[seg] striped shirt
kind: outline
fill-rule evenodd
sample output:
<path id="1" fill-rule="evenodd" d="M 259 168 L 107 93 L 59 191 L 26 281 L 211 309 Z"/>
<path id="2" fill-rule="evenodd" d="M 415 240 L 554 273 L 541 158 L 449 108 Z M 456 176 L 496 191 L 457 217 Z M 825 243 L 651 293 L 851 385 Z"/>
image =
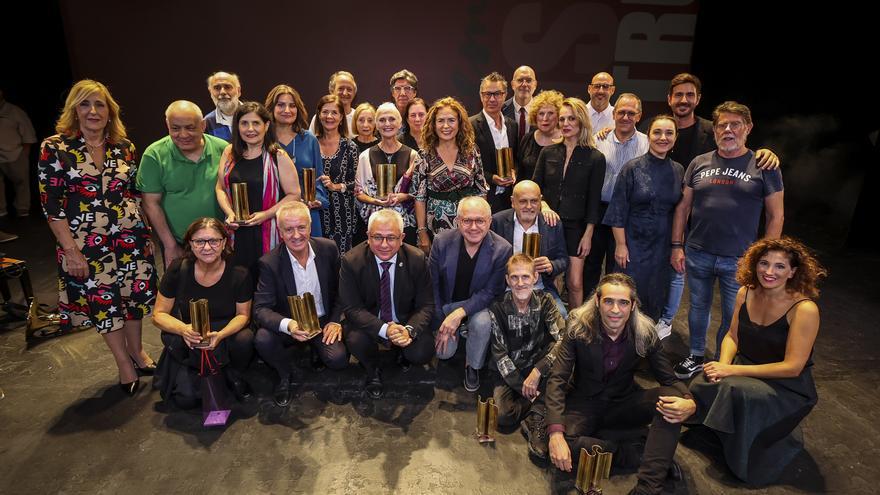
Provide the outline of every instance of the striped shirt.
<path id="1" fill-rule="evenodd" d="M 609 133 L 604 140 L 596 139 L 596 148 L 605 156 L 606 168 L 600 201 L 607 203 L 611 200 L 617 178 L 624 165 L 629 161 L 643 155 L 648 152 L 648 139 L 646 134 L 638 131 L 624 142 L 620 142 L 615 132 Z"/>

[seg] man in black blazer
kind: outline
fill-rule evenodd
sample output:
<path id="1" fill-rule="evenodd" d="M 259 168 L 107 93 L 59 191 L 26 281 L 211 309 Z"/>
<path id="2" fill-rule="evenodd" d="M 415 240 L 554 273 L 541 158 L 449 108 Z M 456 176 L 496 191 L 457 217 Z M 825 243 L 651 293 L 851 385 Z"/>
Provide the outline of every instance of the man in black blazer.
<path id="1" fill-rule="evenodd" d="M 540 256 L 534 259 L 535 269 L 541 276 L 534 287 L 545 290 L 552 295 L 563 318 L 567 317 L 567 312 L 553 280 L 568 269 L 569 261 L 561 222 L 550 226 L 540 213 L 542 197 L 540 187 L 532 180 L 524 180 L 514 185 L 511 201 L 512 207 L 494 214 L 492 218 L 491 230 L 512 244 L 514 253 L 522 253 L 523 233 L 539 233 L 541 237 Z"/>
<path id="2" fill-rule="evenodd" d="M 503 103 L 502 110 L 503 115 L 511 119 L 517 123 L 517 127 L 516 142 L 519 143 L 530 128 L 529 123 L 529 117 L 530 105 L 537 86 L 537 80 L 534 70 L 528 66 L 520 66 L 514 73 L 510 84 L 514 95 Z M 519 177 L 520 181 L 531 177 Z"/>
<path id="3" fill-rule="evenodd" d="M 410 363 L 419 365 L 428 363 L 433 356 L 433 342 L 430 326 L 434 311 L 434 300 L 428 267 L 421 249 L 403 243 L 403 219 L 396 211 L 384 209 L 376 212 L 369 218 L 367 242 L 358 245 L 345 254 L 342 260 L 340 274 L 340 295 L 345 315 L 345 338 L 347 346 L 368 372 L 365 387 L 370 397 L 377 399 L 383 395 L 383 386 L 379 367 L 377 343 L 400 352 L 399 361 L 406 371 Z"/>
<path id="4" fill-rule="evenodd" d="M 313 352 L 320 360 L 312 359 L 316 365 L 320 363 L 334 369 L 341 369 L 347 366 L 348 354 L 342 341 L 341 308 L 337 295 L 339 264 L 339 252 L 335 242 L 326 238 L 311 238 L 311 211 L 302 203 L 291 203 L 281 206 L 276 213 L 276 219 L 283 243 L 259 259 L 259 279 L 254 298 L 254 319 L 258 326 L 254 345 L 264 361 L 280 375 L 273 394 L 276 404 L 283 407 L 289 403 L 292 394 L 290 382 L 291 368 L 289 349 L 299 342 L 308 342 Z M 287 299 L 288 295 L 302 295 L 308 291 L 314 296 L 322 333 L 310 339 L 297 321 L 292 319 Z"/>
<path id="5" fill-rule="evenodd" d="M 501 74 L 494 72 L 481 79 L 480 96 L 483 111 L 468 118 L 474 130 L 476 143 L 479 150 L 485 175 L 491 175 L 490 188 L 486 199 L 489 203 L 493 213 L 508 208 L 511 188 L 515 181 L 513 177 L 505 179 L 497 176 L 496 149 L 511 148 L 514 159 L 517 155 L 518 143 L 518 131 L 516 122 L 502 114 L 502 106 L 507 93 L 507 82 Z"/>
<path id="6" fill-rule="evenodd" d="M 575 464 L 581 448 L 589 449 L 595 444 L 614 454 L 614 464 L 623 467 L 639 466 L 637 486 L 629 493 L 646 494 L 660 493 L 669 472 L 676 472 L 672 462 L 682 422 L 695 412 L 696 404 L 690 395 L 686 384 L 676 378 L 661 345 L 652 320 L 638 311 L 635 283 L 628 275 L 613 273 L 603 277 L 597 289 L 585 304 L 570 313 L 567 331 L 557 349 L 557 358 L 546 387 L 547 426 L 550 458 L 556 468 L 569 472 Z M 598 430 L 606 428 L 628 428 L 649 424 L 650 428 L 641 461 L 639 448 L 632 442 L 617 442 L 593 437 Z M 661 386 L 646 390 L 635 383 L 634 373 L 643 359 Z"/>

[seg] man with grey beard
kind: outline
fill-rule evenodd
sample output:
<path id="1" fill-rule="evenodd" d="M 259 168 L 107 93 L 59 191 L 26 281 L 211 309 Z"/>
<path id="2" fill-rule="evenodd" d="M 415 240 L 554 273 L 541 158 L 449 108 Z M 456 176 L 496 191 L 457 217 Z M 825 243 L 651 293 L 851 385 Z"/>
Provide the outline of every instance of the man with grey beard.
<path id="1" fill-rule="evenodd" d="M 207 80 L 209 92 L 216 108 L 205 116 L 206 127 L 205 132 L 209 134 L 223 139 L 227 141 L 231 141 L 231 127 L 234 114 L 240 103 L 241 87 L 237 74 L 219 71 L 212 74 Z"/>

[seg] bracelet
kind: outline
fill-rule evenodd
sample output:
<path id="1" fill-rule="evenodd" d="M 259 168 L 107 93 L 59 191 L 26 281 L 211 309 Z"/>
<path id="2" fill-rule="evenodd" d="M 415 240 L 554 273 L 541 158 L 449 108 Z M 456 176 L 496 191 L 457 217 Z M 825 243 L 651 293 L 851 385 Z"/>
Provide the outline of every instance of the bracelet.
<path id="1" fill-rule="evenodd" d="M 673 247 L 684 247 L 684 244 L 681 242 L 671 242 L 670 246 Z"/>
<path id="2" fill-rule="evenodd" d="M 416 231 L 417 234 L 423 232 L 427 232 L 428 230 L 428 228 L 426 227 L 418 227 Z"/>

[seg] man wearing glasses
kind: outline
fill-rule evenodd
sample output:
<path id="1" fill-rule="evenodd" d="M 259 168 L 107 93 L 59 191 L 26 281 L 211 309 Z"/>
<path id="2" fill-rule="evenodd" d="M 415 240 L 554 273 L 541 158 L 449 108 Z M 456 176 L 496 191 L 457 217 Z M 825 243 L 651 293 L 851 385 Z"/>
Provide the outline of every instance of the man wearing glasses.
<path id="1" fill-rule="evenodd" d="M 511 244 L 490 230 L 492 217 L 489 204 L 481 197 L 473 196 L 460 200 L 457 210 L 457 230 L 446 230 L 436 236 L 432 245 L 429 261 L 435 302 L 437 310 L 434 318 L 435 348 L 439 359 L 449 359 L 455 355 L 460 337 L 467 337 L 466 361 L 464 387 L 469 392 L 477 391 L 480 385 L 479 372 L 485 361 L 491 333 L 491 318 L 487 309 L 493 299 L 505 291 L 506 263 L 513 253 Z"/>
<path id="2" fill-rule="evenodd" d="M 418 80 L 414 73 L 406 69 L 402 69 L 391 76 L 390 81 L 390 88 L 392 98 L 401 115 L 406 116 L 406 107 L 410 100 L 418 97 Z"/>
<path id="3" fill-rule="evenodd" d="M 529 114 L 531 101 L 537 87 L 537 81 L 535 72 L 530 66 L 521 66 L 514 72 L 511 84 L 513 96 L 504 102 L 502 109 L 503 114 L 517 123 L 517 134 L 516 141 L 519 142 L 522 138 L 530 129 L 528 116 Z M 530 177 L 520 177 L 519 180 L 530 179 Z"/>
<path id="4" fill-rule="evenodd" d="M 671 264 L 676 271 L 686 275 L 690 294 L 688 321 L 690 340 L 690 355 L 673 369 L 679 379 L 690 378 L 702 369 L 712 302 L 714 280 L 718 278 L 721 295 L 722 316 L 716 339 L 718 348 L 730 324 L 739 286 L 736 280 L 737 260 L 756 239 L 763 208 L 765 215 L 765 238 L 779 238 L 782 232 L 784 216 L 782 175 L 779 170 L 762 170 L 756 165 L 756 153 L 746 147 L 746 140 L 753 126 L 749 107 L 729 100 L 713 110 L 713 129 L 717 150 L 697 156 L 689 165 L 684 175 L 683 196 L 676 209 L 673 223 Z M 685 238 L 685 229 L 689 217 L 690 227 Z"/>
<path id="5" fill-rule="evenodd" d="M 479 149 L 485 175 L 491 174 L 491 183 L 487 198 L 493 213 L 506 209 L 510 206 L 511 189 L 516 179 L 515 177 L 504 178 L 497 175 L 497 166 L 496 149 L 511 148 L 513 157 L 517 157 L 518 139 L 518 131 L 516 122 L 502 114 L 502 108 L 507 92 L 507 82 L 502 75 L 497 72 L 493 72 L 481 79 L 480 90 L 480 97 L 483 111 L 468 118 L 474 130 L 476 144 Z"/>
<path id="6" fill-rule="evenodd" d="M 606 72 L 600 72 L 593 77 L 591 82 L 588 86 L 587 90 L 590 97 L 588 104 L 588 113 L 594 133 L 598 132 L 603 129 L 608 129 L 614 127 L 614 122 L 613 118 L 614 106 L 610 106 L 610 100 L 615 91 L 615 86 L 612 76 Z"/>
<path id="7" fill-rule="evenodd" d="M 339 252 L 334 240 L 320 237 L 311 237 L 311 216 L 309 208 L 299 201 L 282 205 L 276 212 L 276 221 L 283 242 L 259 260 L 259 277 L 254 299 L 254 319 L 258 328 L 255 341 L 256 350 L 269 367 L 278 373 L 279 379 L 274 390 L 273 399 L 278 406 L 288 406 L 292 396 L 291 379 L 291 352 L 296 344 L 307 343 L 311 347 L 313 368 L 321 369 L 325 366 L 335 369 L 344 369 L 348 363 L 348 354 L 343 343 L 341 322 L 342 307 L 337 295 L 339 264 Z M 301 296 L 308 292 L 314 297 L 317 316 L 323 331 L 315 336 L 309 335 L 292 316 L 287 298 L 290 294 Z"/>
<path id="8" fill-rule="evenodd" d="M 345 340 L 348 348 L 366 370 L 365 392 L 373 399 L 380 399 L 384 392 L 377 344 L 396 350 L 398 363 L 406 372 L 411 364 L 422 365 L 428 363 L 433 356 L 430 326 L 434 312 L 434 301 L 428 269 L 424 255 L 420 249 L 403 243 L 403 218 L 395 210 L 383 209 L 372 214 L 368 220 L 367 240 L 348 251 L 342 259 L 339 279 L 341 300 L 345 315 Z"/>

